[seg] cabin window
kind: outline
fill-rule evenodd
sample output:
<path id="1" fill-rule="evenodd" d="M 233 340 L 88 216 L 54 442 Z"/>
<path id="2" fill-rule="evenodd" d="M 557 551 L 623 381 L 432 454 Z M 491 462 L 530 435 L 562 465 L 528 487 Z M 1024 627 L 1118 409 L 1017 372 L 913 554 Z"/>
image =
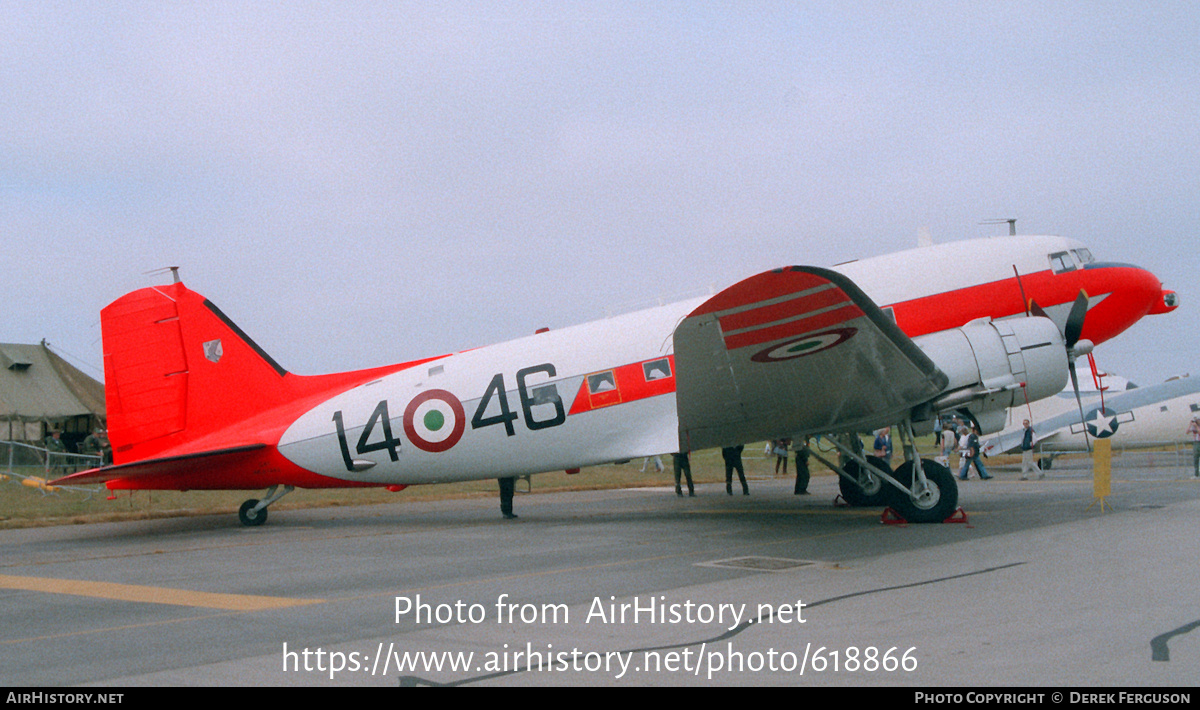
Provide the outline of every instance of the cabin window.
<path id="1" fill-rule="evenodd" d="M 598 394 L 616 390 L 615 377 L 612 370 L 587 376 L 589 394 Z"/>
<path id="2" fill-rule="evenodd" d="M 1095 260 L 1089 249 L 1085 248 L 1071 250 L 1080 264 L 1089 264 L 1094 262 Z"/>
<path id="3" fill-rule="evenodd" d="M 644 381 L 650 382 L 671 377 L 671 372 L 670 361 L 666 358 L 643 363 Z"/>
<path id="4" fill-rule="evenodd" d="M 1196 404 L 1191 404 L 1189 409 L 1193 412 L 1197 412 L 1200 411 L 1200 405 Z"/>
<path id="5" fill-rule="evenodd" d="M 1069 252 L 1056 252 L 1048 256 L 1053 273 L 1058 274 L 1075 270 L 1077 267 L 1075 260 Z"/>

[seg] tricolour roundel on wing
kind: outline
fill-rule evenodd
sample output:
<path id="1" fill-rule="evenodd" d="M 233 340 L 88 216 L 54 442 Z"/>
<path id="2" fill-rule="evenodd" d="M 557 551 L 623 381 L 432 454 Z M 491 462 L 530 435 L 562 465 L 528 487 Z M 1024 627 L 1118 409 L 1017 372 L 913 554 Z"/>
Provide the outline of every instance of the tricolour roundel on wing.
<path id="1" fill-rule="evenodd" d="M 465 429 L 466 420 L 464 410 L 460 401 L 448 391 L 436 389 L 424 392 L 413 399 L 405 409 L 403 424 L 406 435 L 413 445 L 424 451 L 437 453 L 448 450 L 460 440 Z"/>
<path id="2" fill-rule="evenodd" d="M 808 334 L 761 351 L 750 357 L 753 361 L 765 363 L 792 359 L 809 355 L 834 347 L 851 337 L 858 331 L 854 328 L 848 327 L 826 331 L 821 333 Z"/>

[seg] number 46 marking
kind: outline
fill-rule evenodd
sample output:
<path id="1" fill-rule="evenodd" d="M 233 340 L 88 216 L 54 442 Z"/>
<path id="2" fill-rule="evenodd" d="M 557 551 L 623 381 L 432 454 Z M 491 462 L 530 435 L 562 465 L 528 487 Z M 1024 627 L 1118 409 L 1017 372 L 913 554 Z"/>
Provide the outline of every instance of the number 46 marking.
<path id="1" fill-rule="evenodd" d="M 537 373 L 543 373 L 552 378 L 557 374 L 553 364 L 545 363 L 519 370 L 516 374 L 520 402 L 527 428 L 532 431 L 558 426 L 565 422 L 566 415 L 563 403 L 555 384 L 530 387 L 527 381 L 528 376 Z M 491 380 L 471 420 L 472 430 L 499 424 L 503 425 L 508 436 L 515 435 L 514 421 L 520 416 L 509 408 L 503 373 L 497 373 Z M 553 406 L 553 416 L 540 420 L 534 417 L 534 407 Z M 494 399 L 500 413 L 486 415 Z"/>

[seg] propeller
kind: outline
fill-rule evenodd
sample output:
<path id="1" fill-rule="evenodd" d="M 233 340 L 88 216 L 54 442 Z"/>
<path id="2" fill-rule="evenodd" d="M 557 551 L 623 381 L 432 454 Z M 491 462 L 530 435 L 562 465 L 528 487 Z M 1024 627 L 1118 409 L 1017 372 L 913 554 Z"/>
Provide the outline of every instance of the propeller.
<path id="1" fill-rule="evenodd" d="M 1076 360 L 1081 356 L 1090 356 L 1095 345 L 1089 340 L 1080 338 L 1089 305 L 1089 299 L 1085 291 L 1081 289 L 1072 305 L 1062 330 L 1067 352 L 1069 372 L 1079 411 L 1087 450 L 1091 451 L 1089 438 L 1083 412 L 1076 367 Z M 1024 305 L 1026 316 L 1050 317 L 1032 298 L 1027 298 L 1019 271 L 1014 263 L 1013 268 Z M 1009 220 L 1011 230 L 1015 232 L 1015 220 Z"/>
<path id="2" fill-rule="evenodd" d="M 1087 450 L 1090 451 L 1090 440 L 1084 420 L 1076 366 L 1077 359 L 1082 356 L 1089 356 L 1095 345 L 1089 340 L 1080 338 L 1089 303 L 1089 299 L 1085 291 L 1081 289 L 1072 306 L 1062 330 L 1067 352 L 1069 372 L 1079 411 Z M 1029 300 L 1029 311 L 1033 316 L 1050 317 L 1035 301 Z"/>

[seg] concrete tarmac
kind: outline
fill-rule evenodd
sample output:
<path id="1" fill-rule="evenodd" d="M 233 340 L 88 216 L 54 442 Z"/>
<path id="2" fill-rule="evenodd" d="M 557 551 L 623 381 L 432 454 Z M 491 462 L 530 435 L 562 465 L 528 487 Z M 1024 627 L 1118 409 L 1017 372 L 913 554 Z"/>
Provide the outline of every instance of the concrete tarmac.
<path id="1" fill-rule="evenodd" d="M 815 477 L 808 496 L 794 496 L 789 479 L 751 479 L 751 496 L 727 496 L 722 486 L 700 486 L 696 498 L 678 498 L 670 488 L 517 495 L 518 521 L 501 519 L 496 500 L 469 500 L 275 512 L 262 528 L 242 528 L 235 515 L 0 531 L 0 684 L 8 686 L 384 686 L 439 684 L 509 686 L 571 685 L 1086 686 L 1195 686 L 1200 666 L 1200 562 L 1196 553 L 1200 483 L 1181 469 L 1118 468 L 1104 509 L 1094 504 L 1087 470 L 1054 471 L 1047 480 L 1019 481 L 1015 469 L 994 471 L 997 480 L 960 483 L 965 522 L 936 525 L 882 525 L 879 510 L 835 508 L 836 479 Z"/>

